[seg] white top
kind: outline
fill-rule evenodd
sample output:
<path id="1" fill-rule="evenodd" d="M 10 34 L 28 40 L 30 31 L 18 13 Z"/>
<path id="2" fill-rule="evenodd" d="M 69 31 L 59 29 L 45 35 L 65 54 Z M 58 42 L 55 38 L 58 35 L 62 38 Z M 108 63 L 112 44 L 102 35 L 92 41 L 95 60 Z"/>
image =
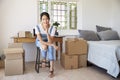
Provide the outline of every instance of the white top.
<path id="1" fill-rule="evenodd" d="M 46 34 L 46 33 L 41 24 L 38 25 L 38 26 L 40 30 L 40 33 L 39 31 L 36 25 L 35 29 L 35 34 Z M 55 27 L 53 27 L 53 29 L 51 25 L 48 31 L 48 32 L 50 35 L 51 36 L 55 36 Z M 50 34 L 50 29 L 52 28 L 52 29 Z"/>

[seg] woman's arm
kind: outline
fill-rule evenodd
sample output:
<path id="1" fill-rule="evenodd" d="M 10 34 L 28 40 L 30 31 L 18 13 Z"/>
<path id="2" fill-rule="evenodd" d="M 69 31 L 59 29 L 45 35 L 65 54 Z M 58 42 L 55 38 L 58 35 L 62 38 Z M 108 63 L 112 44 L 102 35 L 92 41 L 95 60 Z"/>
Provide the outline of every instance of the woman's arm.
<path id="1" fill-rule="evenodd" d="M 54 36 L 50 36 L 50 35 L 51 34 L 47 33 L 48 42 L 53 43 L 54 41 Z"/>
<path id="2" fill-rule="evenodd" d="M 45 45 L 49 45 L 52 46 L 53 44 L 52 43 L 43 41 L 41 35 L 39 34 L 37 34 L 37 37 L 41 44 Z"/>
<path id="3" fill-rule="evenodd" d="M 49 28 L 47 26 L 45 30 L 47 35 L 48 42 L 53 43 L 54 41 L 55 29 L 53 26 L 50 28 L 50 33 L 48 32 Z"/>
<path id="4" fill-rule="evenodd" d="M 37 34 L 37 38 L 38 38 L 41 44 L 46 45 L 52 46 L 57 50 L 59 50 L 59 47 L 50 42 L 46 42 L 42 40 L 42 38 L 40 34 Z M 51 36 L 51 38 L 52 38 L 52 37 Z"/>

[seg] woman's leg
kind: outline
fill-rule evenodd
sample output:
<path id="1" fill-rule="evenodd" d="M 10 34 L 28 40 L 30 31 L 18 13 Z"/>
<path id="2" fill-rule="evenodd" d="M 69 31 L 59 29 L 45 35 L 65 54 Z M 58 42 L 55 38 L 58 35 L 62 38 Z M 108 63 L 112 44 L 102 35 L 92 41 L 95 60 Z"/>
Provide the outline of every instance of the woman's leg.
<path id="1" fill-rule="evenodd" d="M 40 42 L 36 40 L 36 43 L 35 43 L 37 47 L 39 47 L 41 51 L 42 59 L 42 67 L 45 67 L 46 63 L 44 62 L 46 62 L 47 50 L 47 45 L 41 45 L 41 43 Z"/>
<path id="2" fill-rule="evenodd" d="M 45 60 L 46 59 L 47 51 L 47 45 L 43 45 L 38 41 L 36 40 L 35 44 L 37 44 L 35 45 L 41 49 L 41 54 L 43 59 Z"/>
<path id="3" fill-rule="evenodd" d="M 47 46 L 46 45 L 42 45 L 41 53 L 42 57 L 42 67 L 46 67 L 46 62 L 47 50 Z"/>
<path id="4" fill-rule="evenodd" d="M 46 60 L 47 52 L 47 46 L 45 45 L 40 45 L 42 46 L 41 53 L 43 59 L 41 60 Z"/>
<path id="5" fill-rule="evenodd" d="M 54 75 L 53 70 L 54 72 L 54 53 L 53 55 L 54 50 L 53 46 L 48 46 L 48 55 L 50 62 L 50 73 L 49 77 L 53 77 Z"/>

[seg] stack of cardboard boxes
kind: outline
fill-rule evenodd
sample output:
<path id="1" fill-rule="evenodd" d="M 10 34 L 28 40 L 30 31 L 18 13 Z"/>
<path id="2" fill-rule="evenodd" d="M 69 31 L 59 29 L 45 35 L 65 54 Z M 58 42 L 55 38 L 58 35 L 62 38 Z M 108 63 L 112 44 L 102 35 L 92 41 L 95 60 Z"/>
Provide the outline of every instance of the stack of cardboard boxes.
<path id="1" fill-rule="evenodd" d="M 6 55 L 5 64 L 5 75 L 12 75 L 23 74 L 23 59 L 22 55 L 23 57 L 23 52 L 24 52 L 22 48 L 11 48 L 7 49 L 4 49 L 5 57 Z"/>
<path id="2" fill-rule="evenodd" d="M 10 43 L 9 42 L 8 47 L 7 49 L 4 49 L 4 53 L 6 58 L 5 59 L 5 74 L 6 76 L 13 75 L 23 74 L 24 70 L 25 70 L 24 57 L 24 52 L 25 52 L 23 48 L 22 47 L 22 43 Z"/>
<path id="3" fill-rule="evenodd" d="M 61 57 L 60 61 L 61 59 L 61 65 L 66 69 L 76 69 L 82 67 L 86 67 L 87 65 L 87 42 L 84 40 L 80 38 L 70 38 L 66 40 L 65 43 L 65 53 L 62 53 Z"/>

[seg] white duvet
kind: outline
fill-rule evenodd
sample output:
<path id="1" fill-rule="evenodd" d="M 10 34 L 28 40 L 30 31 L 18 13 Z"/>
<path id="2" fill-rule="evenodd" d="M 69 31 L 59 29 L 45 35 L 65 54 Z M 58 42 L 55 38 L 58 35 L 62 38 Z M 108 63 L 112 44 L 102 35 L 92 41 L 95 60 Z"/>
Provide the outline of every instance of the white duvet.
<path id="1" fill-rule="evenodd" d="M 113 77 L 117 77 L 120 71 L 120 67 L 119 66 L 118 61 L 120 61 L 120 40 L 112 40 L 108 41 L 88 41 L 88 61 L 89 61 L 94 64 L 107 70 L 107 73 L 113 76 Z"/>

